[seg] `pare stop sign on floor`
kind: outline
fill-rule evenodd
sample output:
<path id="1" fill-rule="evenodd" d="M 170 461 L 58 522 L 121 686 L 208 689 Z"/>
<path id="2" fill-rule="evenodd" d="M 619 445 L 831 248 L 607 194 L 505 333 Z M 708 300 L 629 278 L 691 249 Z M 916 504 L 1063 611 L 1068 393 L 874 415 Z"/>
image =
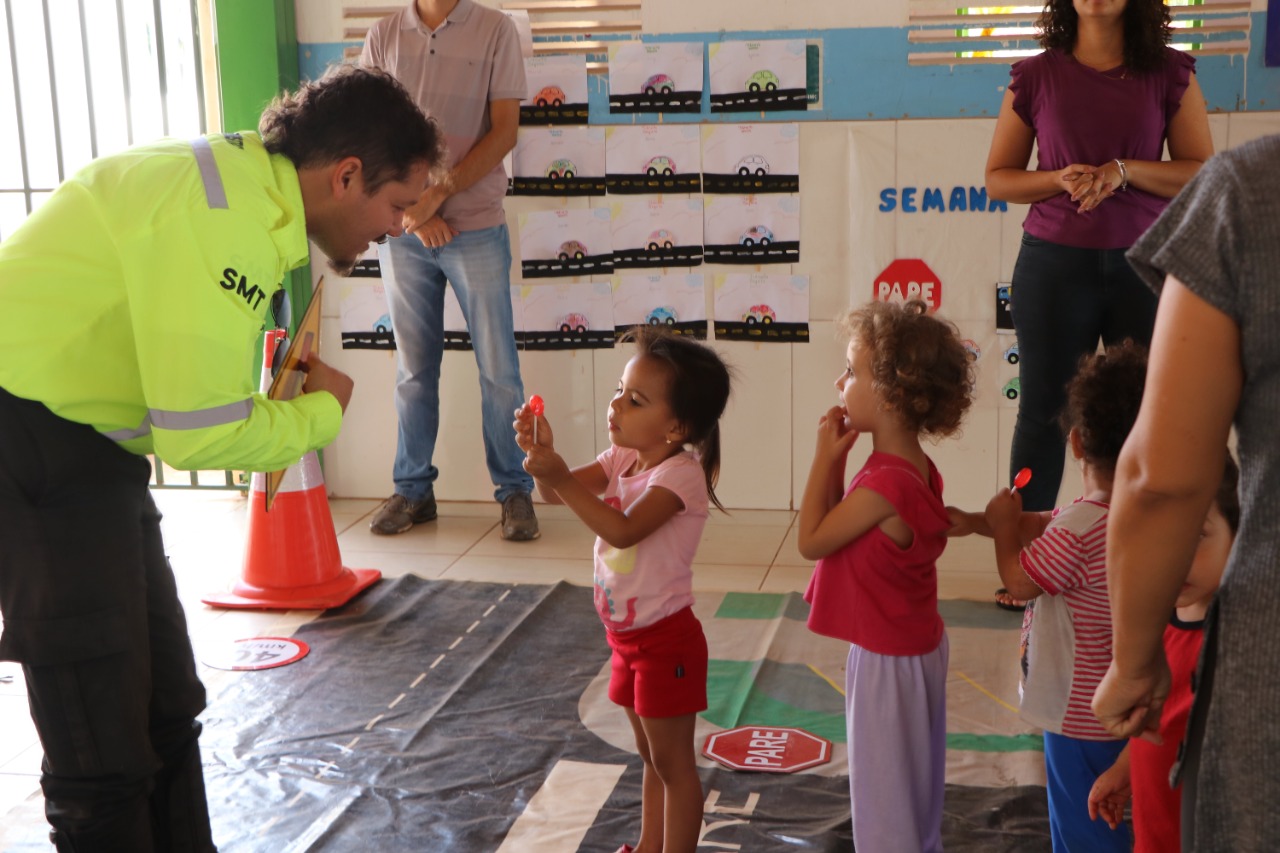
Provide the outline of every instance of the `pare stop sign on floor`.
<path id="1" fill-rule="evenodd" d="M 703 755 L 731 769 L 779 773 L 790 773 L 827 763 L 831 756 L 831 742 L 802 729 L 781 727 L 744 726 L 708 735 L 703 748 Z"/>

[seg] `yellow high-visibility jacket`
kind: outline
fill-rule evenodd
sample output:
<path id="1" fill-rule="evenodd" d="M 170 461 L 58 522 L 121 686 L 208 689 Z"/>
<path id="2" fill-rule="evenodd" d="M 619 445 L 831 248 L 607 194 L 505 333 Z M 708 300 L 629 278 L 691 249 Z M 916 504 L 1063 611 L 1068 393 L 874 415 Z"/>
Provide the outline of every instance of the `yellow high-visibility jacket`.
<path id="1" fill-rule="evenodd" d="M 311 393 L 287 402 L 270 401 L 256 391 L 253 363 L 269 305 L 286 272 L 307 262 L 308 247 L 302 198 L 296 169 L 286 157 L 268 154 L 256 134 L 246 133 L 187 140 L 163 140 L 96 160 L 66 181 L 0 245 L 0 386 L 15 396 L 41 402 L 61 418 L 89 425 L 137 455 L 153 452 L 176 469 L 278 470 L 334 440 L 340 426 L 342 409 L 330 393 Z"/>

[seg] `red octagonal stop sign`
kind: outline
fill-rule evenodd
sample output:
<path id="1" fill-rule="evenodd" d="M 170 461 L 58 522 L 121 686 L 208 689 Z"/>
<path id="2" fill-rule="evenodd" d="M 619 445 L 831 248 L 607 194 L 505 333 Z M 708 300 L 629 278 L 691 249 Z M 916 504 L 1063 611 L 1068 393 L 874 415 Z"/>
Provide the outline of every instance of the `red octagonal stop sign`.
<path id="1" fill-rule="evenodd" d="M 831 742 L 802 729 L 790 728 L 744 726 L 708 735 L 703 748 L 703 755 L 735 770 L 749 770 L 778 773 L 790 773 L 829 762 L 831 755 Z"/>
<path id="2" fill-rule="evenodd" d="M 873 297 L 880 301 L 902 302 L 912 299 L 920 299 L 928 305 L 931 311 L 936 311 L 941 306 L 942 298 L 940 280 L 922 259 L 899 259 L 894 261 L 877 276 L 873 288 Z"/>

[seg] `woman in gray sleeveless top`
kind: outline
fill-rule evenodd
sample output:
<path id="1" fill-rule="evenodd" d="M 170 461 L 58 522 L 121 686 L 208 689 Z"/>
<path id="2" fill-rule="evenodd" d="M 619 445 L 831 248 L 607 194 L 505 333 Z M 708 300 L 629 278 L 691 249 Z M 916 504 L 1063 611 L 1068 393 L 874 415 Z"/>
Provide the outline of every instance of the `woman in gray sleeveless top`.
<path id="1" fill-rule="evenodd" d="M 1127 254 L 1135 269 L 1161 293 L 1143 407 L 1119 462 L 1109 526 L 1108 561 L 1115 638 L 1114 662 L 1094 697 L 1094 711 L 1115 736 L 1154 732 L 1170 681 L 1160 642 L 1222 472 L 1223 455 L 1231 426 L 1237 430 L 1242 513 L 1237 541 L 1209 619 L 1183 761 L 1183 848 L 1203 851 L 1275 850 L 1280 834 L 1280 628 L 1280 332 L 1280 135 L 1257 140 L 1214 157 Z"/>

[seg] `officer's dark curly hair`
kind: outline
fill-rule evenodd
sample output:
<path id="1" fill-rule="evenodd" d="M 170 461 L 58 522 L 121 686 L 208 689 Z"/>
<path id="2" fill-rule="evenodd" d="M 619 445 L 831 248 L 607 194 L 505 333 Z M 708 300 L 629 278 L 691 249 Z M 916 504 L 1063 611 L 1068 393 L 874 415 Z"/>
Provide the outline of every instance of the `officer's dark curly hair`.
<path id="1" fill-rule="evenodd" d="M 387 72 L 350 65 L 332 67 L 320 80 L 306 82 L 295 92 L 285 92 L 275 98 L 262 114 L 258 129 L 268 151 L 285 155 L 298 168 L 327 165 L 352 155 L 360 159 L 365 193 L 373 194 L 389 181 L 405 181 L 414 167 L 424 162 L 436 169 L 443 161 L 443 136 L 435 122 L 423 114 L 405 88 Z"/>
<path id="2" fill-rule="evenodd" d="M 1128 0 L 1123 13 L 1124 37 L 1124 65 L 1129 70 L 1142 73 L 1158 71 L 1166 61 L 1165 46 L 1169 43 L 1171 32 L 1171 15 L 1163 0 Z M 1073 0 L 1048 0 L 1037 22 L 1039 32 L 1038 41 L 1045 48 L 1072 52 L 1077 40 L 1078 15 L 1073 6 Z"/>
<path id="3" fill-rule="evenodd" d="M 876 391 L 887 406 L 899 415 L 906 427 L 927 435 L 942 437 L 956 434 L 971 404 L 975 378 L 973 361 L 963 345 L 955 326 L 928 313 L 928 306 L 920 300 L 911 300 L 904 304 L 875 301 L 851 312 L 839 320 L 840 329 L 869 351 L 871 376 Z"/>
<path id="4" fill-rule="evenodd" d="M 1080 435 L 1085 460 L 1100 470 L 1114 472 L 1121 449 L 1136 420 L 1142 399 L 1147 367 L 1147 350 L 1130 339 L 1120 344 L 1107 347 L 1104 352 L 1083 357 L 1076 374 L 1067 385 L 1067 403 L 1060 416 L 1060 423 L 1065 434 L 1074 428 Z"/>

